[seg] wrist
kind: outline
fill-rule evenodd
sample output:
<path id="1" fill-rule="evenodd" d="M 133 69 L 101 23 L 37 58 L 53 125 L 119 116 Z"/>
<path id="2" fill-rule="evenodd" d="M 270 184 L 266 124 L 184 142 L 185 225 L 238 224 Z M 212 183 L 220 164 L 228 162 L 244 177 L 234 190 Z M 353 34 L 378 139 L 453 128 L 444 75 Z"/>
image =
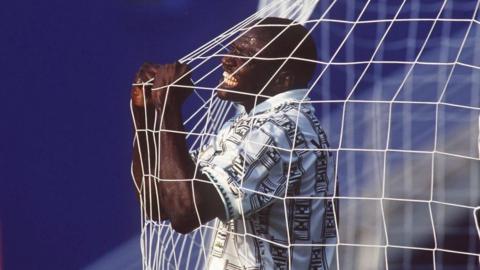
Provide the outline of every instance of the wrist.
<path id="1" fill-rule="evenodd" d="M 166 117 L 167 116 L 171 116 L 169 115 L 174 114 L 176 115 L 181 114 L 181 112 L 182 104 L 178 104 L 180 103 L 173 101 L 175 100 L 170 100 L 172 101 L 168 102 L 162 106 L 159 110 L 161 113 L 164 109 Z"/>
<path id="2" fill-rule="evenodd" d="M 155 109 L 150 106 L 144 107 L 137 106 L 133 105 L 131 108 L 132 112 L 132 117 L 136 128 L 139 129 L 152 129 L 156 126 L 154 122 L 155 120 Z M 157 127 L 158 129 L 158 125 L 157 123 Z"/>
<path id="3" fill-rule="evenodd" d="M 176 103 L 167 103 L 163 111 L 159 111 L 160 114 L 164 113 L 163 114 L 163 128 L 170 130 L 178 131 L 182 131 L 183 129 L 183 122 L 181 109 L 181 105 L 180 105 Z M 158 117 L 162 117 L 161 115 Z"/>

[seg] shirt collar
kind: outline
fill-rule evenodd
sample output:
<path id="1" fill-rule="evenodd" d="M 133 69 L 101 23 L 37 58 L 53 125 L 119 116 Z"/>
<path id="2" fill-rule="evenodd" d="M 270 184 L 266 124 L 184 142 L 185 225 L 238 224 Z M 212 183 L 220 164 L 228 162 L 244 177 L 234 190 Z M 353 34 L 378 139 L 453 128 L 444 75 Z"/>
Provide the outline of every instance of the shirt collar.
<path id="1" fill-rule="evenodd" d="M 283 103 L 295 101 L 310 100 L 307 95 L 309 89 L 296 89 L 292 90 L 289 90 L 281 93 L 269 98 L 266 100 L 256 105 L 247 115 L 252 116 L 262 112 L 266 111 Z M 243 113 L 245 110 L 243 107 Z M 244 106 L 239 105 L 242 107 Z"/>

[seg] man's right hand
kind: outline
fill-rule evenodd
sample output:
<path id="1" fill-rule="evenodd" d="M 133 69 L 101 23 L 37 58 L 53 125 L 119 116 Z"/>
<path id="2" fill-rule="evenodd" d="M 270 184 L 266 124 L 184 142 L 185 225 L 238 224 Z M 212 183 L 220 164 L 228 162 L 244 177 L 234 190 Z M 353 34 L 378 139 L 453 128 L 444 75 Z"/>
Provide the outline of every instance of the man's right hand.
<path id="1" fill-rule="evenodd" d="M 151 91 L 153 83 L 154 78 L 161 66 L 157 64 L 154 64 L 146 62 L 141 66 L 139 70 L 136 74 L 134 78 L 133 84 L 137 84 L 132 87 L 131 92 L 131 97 L 133 106 L 140 108 L 147 107 L 147 109 L 153 109 L 154 105 L 152 98 Z M 150 85 L 144 85 L 146 86 L 139 85 L 150 81 Z"/>
<path id="2" fill-rule="evenodd" d="M 174 63 L 161 65 L 148 63 L 144 63 L 134 78 L 134 87 L 132 87 L 132 102 L 134 106 L 144 108 L 142 107 L 161 109 L 166 101 L 168 92 L 169 106 L 181 106 L 185 100 L 192 92 L 192 88 L 193 84 L 189 73 L 190 69 L 188 65 L 177 62 Z M 169 86 L 177 81 L 178 85 L 170 87 Z M 149 85 L 138 85 L 149 81 Z M 152 85 L 155 90 L 152 92 Z"/>
<path id="3" fill-rule="evenodd" d="M 161 66 L 161 65 L 150 63 L 144 63 L 135 75 L 132 88 L 131 89 L 131 95 L 133 119 L 135 124 L 136 129 L 151 129 L 155 130 L 159 128 L 159 123 L 155 119 L 155 106 L 152 97 L 152 92 L 153 80 Z"/>

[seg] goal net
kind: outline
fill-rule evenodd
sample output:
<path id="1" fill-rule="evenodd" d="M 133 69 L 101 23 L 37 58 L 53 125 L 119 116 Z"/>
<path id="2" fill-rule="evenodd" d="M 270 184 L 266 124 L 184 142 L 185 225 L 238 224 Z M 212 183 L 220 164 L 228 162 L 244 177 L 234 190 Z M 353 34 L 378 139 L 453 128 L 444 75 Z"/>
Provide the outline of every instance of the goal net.
<path id="1" fill-rule="evenodd" d="M 191 151 L 202 147 L 235 112 L 233 104 L 217 98 L 215 92 L 223 75 L 220 60 L 226 54 L 228 45 L 251 27 L 251 23 L 269 16 L 280 16 L 292 19 L 306 27 L 318 46 L 317 68 L 308 90 L 310 99 L 302 101 L 311 104 L 329 139 L 330 151 L 334 156 L 336 191 L 334 197 L 338 212 L 335 217 L 336 239 L 336 268 L 341 269 L 478 269 L 480 254 L 479 222 L 480 212 L 480 0 L 389 1 L 349 0 L 276 0 L 264 2 L 260 10 L 179 60 L 190 65 L 195 90 L 183 110 L 188 143 Z M 141 244 L 144 269 L 203 269 L 214 249 L 211 243 L 219 221 L 214 220 L 186 235 L 175 233 L 167 222 L 158 223 L 147 219 L 143 204 Z M 144 205 L 151 195 L 138 187 Z M 163 114 L 157 113 L 155 121 L 162 121 Z M 136 130 L 137 135 L 142 132 L 159 132 L 154 130 Z M 144 172 L 145 179 L 156 172 Z M 152 85 L 150 81 L 141 83 L 145 86 Z"/>

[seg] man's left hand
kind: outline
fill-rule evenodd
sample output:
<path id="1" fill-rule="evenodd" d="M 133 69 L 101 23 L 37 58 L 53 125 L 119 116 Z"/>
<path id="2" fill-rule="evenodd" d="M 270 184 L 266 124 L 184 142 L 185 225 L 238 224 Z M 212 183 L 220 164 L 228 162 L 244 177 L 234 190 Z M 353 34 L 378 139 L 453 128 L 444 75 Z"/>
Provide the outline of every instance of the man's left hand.
<path id="1" fill-rule="evenodd" d="M 162 108 L 165 103 L 169 103 L 169 106 L 174 106 L 178 107 L 182 105 L 186 99 L 193 91 L 193 84 L 191 80 L 190 69 L 188 65 L 180 63 L 178 61 L 172 64 L 161 65 L 156 69 L 152 90 L 152 100 L 154 103 L 156 108 Z"/>

